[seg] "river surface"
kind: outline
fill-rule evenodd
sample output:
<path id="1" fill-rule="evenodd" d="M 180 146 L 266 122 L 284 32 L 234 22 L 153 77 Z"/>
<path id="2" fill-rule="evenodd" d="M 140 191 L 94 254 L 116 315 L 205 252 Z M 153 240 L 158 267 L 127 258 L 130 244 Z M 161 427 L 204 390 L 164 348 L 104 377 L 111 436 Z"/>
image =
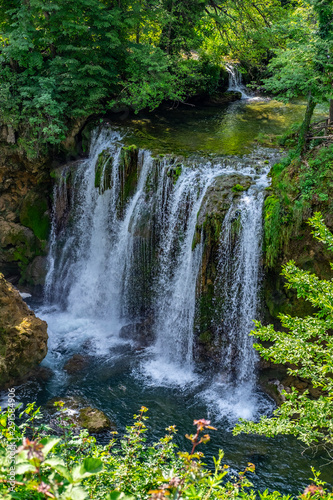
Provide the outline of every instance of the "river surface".
<path id="1" fill-rule="evenodd" d="M 192 431 L 193 419 L 209 418 L 218 431 L 211 431 L 212 441 L 203 448 L 209 466 L 220 447 L 225 451 L 225 461 L 234 471 L 241 470 L 251 461 L 256 465 L 256 474 L 250 477 L 256 488 L 296 494 L 310 482 L 311 466 L 322 470 L 322 478 L 329 482 L 332 476 L 332 465 L 326 465 L 326 456 L 305 451 L 298 441 L 289 437 L 270 438 L 242 435 L 234 437 L 231 430 L 239 418 L 257 419 L 261 414 L 271 414 L 275 405 L 257 386 L 251 347 L 247 339 L 248 317 L 235 326 L 232 307 L 229 312 L 230 338 L 239 341 L 239 331 L 245 332 L 243 347 L 247 352 L 239 354 L 239 369 L 236 376 L 237 384 L 226 383 L 224 370 L 196 367 L 191 355 L 195 282 L 201 247 L 192 250 L 191 220 L 194 229 L 198 210 L 206 191 L 216 177 L 238 171 L 253 177 L 254 183 L 250 190 L 241 197 L 237 207 L 231 207 L 225 220 L 240 212 L 244 228 L 237 247 L 235 264 L 226 266 L 235 276 L 237 302 L 230 290 L 227 299 L 233 307 L 246 307 L 250 315 L 255 314 L 257 294 L 260 284 L 261 208 L 269 167 L 280 152 L 259 146 L 255 139 L 262 134 L 282 134 L 289 125 L 301 119 L 304 108 L 301 104 L 285 105 L 272 101 L 255 98 L 217 107 L 185 108 L 139 116 L 122 124 L 110 122 L 110 131 L 95 137 L 95 159 L 106 144 L 114 150 L 114 158 L 119 154 L 119 143 L 135 144 L 143 150 L 141 175 L 136 193 L 128 203 L 124 217 L 119 219 L 111 209 L 116 195 L 111 188 L 106 195 L 98 196 L 90 186 L 94 181 L 91 159 L 81 163 L 76 177 L 84 193 L 75 201 L 76 209 L 60 243 L 55 235 L 50 251 L 48 299 L 42 304 L 30 301 L 39 316 L 47 321 L 49 326 L 49 353 L 42 364 L 52 369 L 54 375 L 47 381 L 31 381 L 17 388 L 17 400 L 24 402 L 35 400 L 43 406 L 53 397 L 74 397 L 82 404 L 101 409 L 115 422 L 120 433 L 132 420 L 132 416 L 143 405 L 148 406 L 150 439 L 154 440 L 162 436 L 165 427 L 175 424 L 178 430 L 177 442 L 182 449 L 190 449 L 184 435 Z M 156 340 L 153 346 L 146 347 L 119 336 L 119 331 L 135 305 L 124 285 L 136 289 L 136 283 L 132 284 L 134 244 L 128 233 L 128 227 L 139 227 L 143 208 L 152 206 L 143 195 L 152 170 L 152 154 L 162 154 L 173 153 L 188 158 L 192 166 L 185 168 L 175 186 L 171 188 L 172 206 L 167 206 L 162 194 L 165 182 L 162 166 L 154 198 L 154 207 L 161 203 L 167 215 L 157 222 L 161 233 L 159 243 L 164 252 L 155 287 Z M 76 352 L 88 356 L 86 365 L 79 373 L 69 374 L 62 367 Z M 186 217 L 181 238 L 174 230 L 183 224 L 181 196 L 186 195 Z M 221 253 L 228 255 L 227 228 L 221 236 Z M 176 235 L 180 242 L 180 250 L 173 247 Z M 228 351 L 221 352 L 221 357 L 228 361 Z M 169 295 L 177 306 L 168 305 Z M 250 282 L 255 287 L 254 291 L 247 288 Z M 110 227 L 110 235 L 105 233 L 105 227 Z M 249 268 L 252 274 L 243 278 Z"/>

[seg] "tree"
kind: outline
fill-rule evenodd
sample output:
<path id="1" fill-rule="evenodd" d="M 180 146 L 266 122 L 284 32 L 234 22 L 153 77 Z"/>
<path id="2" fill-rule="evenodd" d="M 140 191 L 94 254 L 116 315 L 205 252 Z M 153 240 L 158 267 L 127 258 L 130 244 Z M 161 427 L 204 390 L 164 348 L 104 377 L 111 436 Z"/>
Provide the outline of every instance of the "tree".
<path id="1" fill-rule="evenodd" d="M 165 100 L 181 100 L 194 93 L 215 77 L 214 71 L 205 73 L 205 64 L 200 61 L 193 62 L 190 56 L 191 50 L 200 46 L 200 39 L 196 28 L 204 12 L 206 0 L 172 0 L 78 0 L 71 2 L 64 0 L 29 0 L 22 2 L 18 0 L 0 0 L 0 121 L 18 132 L 20 149 L 35 157 L 41 149 L 45 152 L 50 145 L 59 144 L 64 138 L 73 121 L 123 105 L 129 106 L 137 111 L 146 107 L 152 109 Z"/>
<path id="2" fill-rule="evenodd" d="M 284 331 L 275 331 L 272 325 L 264 326 L 259 322 L 255 322 L 257 329 L 250 333 L 264 341 L 274 342 L 269 348 L 259 344 L 254 346 L 264 358 L 275 363 L 289 363 L 288 373 L 309 380 L 314 386 L 320 390 L 320 395 L 316 400 L 310 396 L 307 390 L 302 393 L 293 388 L 290 394 L 284 391 L 286 401 L 275 410 L 272 419 L 265 416 L 261 418 L 259 423 L 250 422 L 242 420 L 235 428 L 235 434 L 242 432 L 264 434 L 268 436 L 274 436 L 278 434 L 292 434 L 308 445 L 313 444 L 323 444 L 331 447 L 333 443 L 333 340 L 332 332 L 333 326 L 333 280 L 321 280 L 315 275 L 298 268 L 292 260 L 283 269 L 282 273 L 287 280 L 287 288 L 296 288 L 298 297 L 302 297 L 311 303 L 317 312 L 312 316 L 301 318 L 281 314 L 280 319 Z M 333 236 L 326 227 L 320 213 L 316 213 L 308 222 L 314 227 L 313 235 L 333 252 Z"/>
<path id="3" fill-rule="evenodd" d="M 295 97 L 307 96 L 308 100 L 304 120 L 300 130 L 297 151 L 300 155 L 305 149 L 306 139 L 313 112 L 317 103 L 326 102 L 333 98 L 333 5 L 331 0 L 307 0 L 292 12 L 290 18 L 286 20 L 287 24 L 282 23 L 280 29 L 285 32 L 287 41 L 285 47 L 279 48 L 275 51 L 275 56 L 267 66 L 272 75 L 263 82 L 265 89 L 278 95 L 282 101 L 288 101 Z"/>

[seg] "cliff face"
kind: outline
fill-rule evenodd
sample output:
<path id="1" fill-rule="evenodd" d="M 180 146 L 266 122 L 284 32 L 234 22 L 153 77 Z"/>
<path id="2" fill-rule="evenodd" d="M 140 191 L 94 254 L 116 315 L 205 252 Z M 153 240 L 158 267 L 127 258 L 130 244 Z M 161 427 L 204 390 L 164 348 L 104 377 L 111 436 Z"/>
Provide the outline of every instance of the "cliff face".
<path id="1" fill-rule="evenodd" d="M 47 353 L 47 323 L 37 318 L 22 299 L 18 291 L 14 289 L 12 285 L 5 280 L 2 274 L 0 274 L 0 384 L 0 388 L 18 382 L 28 375 L 30 371 L 38 365 L 43 360 Z"/>
<path id="2" fill-rule="evenodd" d="M 315 212 L 321 212 L 328 228 L 333 231 L 333 146 L 312 148 L 304 158 L 289 156 L 273 167 L 271 172 L 272 178 L 272 187 L 265 202 L 264 217 L 264 254 L 265 276 L 263 289 L 264 317 L 266 321 L 278 324 L 277 315 L 281 313 L 289 313 L 301 317 L 313 313 L 310 304 L 304 300 L 297 298 L 293 290 L 286 290 L 284 280 L 280 274 L 283 265 L 293 259 L 299 267 L 305 270 L 316 274 L 323 279 L 331 279 L 333 275 L 330 264 L 333 259 L 332 253 L 328 252 L 321 243 L 313 238 L 308 220 Z"/>
<path id="3" fill-rule="evenodd" d="M 51 180 L 49 172 L 50 166 L 45 160 L 29 161 L 18 154 L 12 145 L 7 142 L 0 142 L 0 271 L 12 281 L 37 286 L 43 283 L 45 272 L 45 260 L 47 241 L 50 227 L 49 208 L 49 202 L 51 186 Z"/>

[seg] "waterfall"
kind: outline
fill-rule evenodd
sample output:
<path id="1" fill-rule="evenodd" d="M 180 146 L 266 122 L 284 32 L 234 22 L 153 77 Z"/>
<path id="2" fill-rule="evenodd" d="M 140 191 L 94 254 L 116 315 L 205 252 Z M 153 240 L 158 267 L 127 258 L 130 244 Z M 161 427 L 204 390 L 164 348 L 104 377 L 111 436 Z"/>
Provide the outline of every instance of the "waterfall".
<path id="1" fill-rule="evenodd" d="M 182 383 L 192 380 L 195 372 L 194 352 L 195 346 L 195 316 L 197 312 L 198 279 L 202 264 L 204 241 L 203 234 L 193 246 L 199 216 L 208 192 L 214 192 L 215 179 L 240 172 L 255 177 L 255 169 L 238 161 L 220 161 L 214 163 L 202 160 L 180 161 L 171 156 L 155 159 L 149 151 L 136 151 L 135 172 L 124 171 L 129 168 L 128 160 L 124 159 L 124 146 L 121 134 L 112 130 L 104 129 L 93 134 L 89 158 L 63 170 L 54 189 L 54 205 L 49 258 L 49 267 L 45 289 L 47 302 L 64 313 L 64 323 L 73 325 L 73 343 L 77 342 L 83 330 L 90 343 L 96 338 L 96 343 L 107 352 L 108 342 L 138 335 L 150 338 L 142 366 L 141 372 L 163 384 Z M 261 243 L 261 213 L 263 201 L 263 187 L 268 184 L 265 171 L 246 193 L 235 197 L 222 224 L 218 256 L 216 290 L 224 305 L 219 334 L 224 340 L 221 350 L 221 369 L 228 381 L 236 385 L 248 379 L 254 380 L 255 357 L 249 333 L 256 313 Z M 130 189 L 126 184 L 126 176 L 132 179 Z"/>
<path id="2" fill-rule="evenodd" d="M 258 292 L 260 276 L 260 264 L 262 233 L 262 218 L 263 192 L 253 188 L 242 196 L 237 206 L 231 206 L 223 223 L 220 240 L 217 285 L 224 304 L 224 312 L 221 324 L 221 333 L 227 339 L 226 346 L 222 351 L 222 370 L 227 374 L 227 378 L 236 385 L 253 380 L 253 375 L 256 359 L 255 352 L 252 347 L 252 339 L 248 334 L 253 327 L 253 321 L 257 316 Z"/>
<path id="3" fill-rule="evenodd" d="M 214 169 L 209 165 L 202 164 L 193 169 L 185 167 L 166 203 L 167 217 L 159 246 L 159 252 L 161 256 L 159 272 L 155 287 L 155 320 L 156 341 L 154 351 L 155 356 L 145 367 L 146 373 L 153 373 L 154 377 L 164 382 L 173 381 L 179 376 L 179 369 L 182 368 L 181 379 L 186 382 L 191 379 L 193 366 L 194 323 L 196 303 L 196 289 L 202 254 L 202 241 L 192 250 L 198 214 L 208 188 L 217 176 L 226 172 L 225 167 L 220 166 Z"/>
<path id="4" fill-rule="evenodd" d="M 242 82 L 242 75 L 240 71 L 238 69 L 236 65 L 233 65 L 229 63 L 228 62 L 225 66 L 226 69 L 229 74 L 229 82 L 228 91 L 233 91 L 240 92 L 241 94 L 241 98 L 244 99 L 248 99 L 249 97 L 247 90 L 245 86 Z"/>

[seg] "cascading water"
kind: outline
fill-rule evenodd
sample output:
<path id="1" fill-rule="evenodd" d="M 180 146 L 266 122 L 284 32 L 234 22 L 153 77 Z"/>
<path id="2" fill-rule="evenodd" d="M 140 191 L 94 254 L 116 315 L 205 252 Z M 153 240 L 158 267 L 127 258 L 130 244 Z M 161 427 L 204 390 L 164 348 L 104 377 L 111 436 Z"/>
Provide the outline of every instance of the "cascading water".
<path id="1" fill-rule="evenodd" d="M 251 337 L 245 334 L 253 328 L 253 319 L 257 317 L 258 290 L 260 269 L 259 263 L 261 252 L 262 214 L 263 192 L 256 192 L 253 187 L 250 192 L 243 195 L 237 206 L 229 210 L 223 225 L 219 252 L 220 256 L 220 264 L 217 278 L 224 305 L 224 315 L 221 329 L 227 340 L 227 346 L 222 352 L 222 369 L 227 372 L 229 378 L 236 386 L 249 380 L 253 382 L 253 376 L 255 361 L 255 352 L 252 348 Z M 233 238 L 232 231 L 240 233 Z"/>
<path id="2" fill-rule="evenodd" d="M 81 346 L 89 340 L 90 349 L 107 352 L 110 343 L 122 341 L 124 332 L 135 332 L 138 324 L 152 338 L 139 371 L 160 384 L 183 384 L 193 380 L 195 369 L 193 358 L 198 275 L 201 267 L 203 244 L 203 238 L 192 248 L 197 226 L 197 219 L 208 189 L 214 189 L 215 178 L 240 172 L 255 175 L 254 169 L 235 162 L 232 166 L 224 161 L 214 164 L 200 160 L 179 164 L 172 156 L 156 161 L 148 151 L 140 152 L 136 162 L 137 180 L 130 196 L 125 199 L 125 167 L 121 136 L 116 132 L 103 130 L 94 134 L 89 158 L 77 164 L 69 176 L 68 170 L 63 171 L 54 193 L 55 201 L 49 260 L 49 270 L 46 281 L 46 296 L 49 303 L 58 304 L 67 323 L 73 324 L 73 343 L 80 341 Z M 235 386 L 247 379 L 254 385 L 254 354 L 248 334 L 256 313 L 261 237 L 261 210 L 263 199 L 263 182 L 259 181 L 245 194 L 231 205 L 222 226 L 216 289 L 223 299 L 224 305 L 221 333 L 227 347 L 222 349 L 221 370 Z M 235 218 L 240 228 L 236 240 L 232 235 Z"/>
<path id="3" fill-rule="evenodd" d="M 223 415 L 234 417 L 251 418 L 255 413 L 255 406 L 260 404 L 258 398 L 253 397 L 256 386 L 255 366 L 257 359 L 256 353 L 253 348 L 253 342 L 249 332 L 254 328 L 253 319 L 257 318 L 258 300 L 258 294 L 260 282 L 260 263 L 262 239 L 262 216 L 264 197 L 264 190 L 269 184 L 267 174 L 269 170 L 264 168 L 261 175 L 247 192 L 243 193 L 239 201 L 231 205 L 226 215 L 221 229 L 219 251 L 219 262 L 216 280 L 216 291 L 223 305 L 220 321 L 219 334 L 223 340 L 221 352 L 221 370 L 210 388 L 205 391 L 205 396 L 208 401 L 213 401 Z"/>
<path id="4" fill-rule="evenodd" d="M 244 137 L 240 133 L 244 124 L 252 138 L 265 126 L 262 111 L 271 110 L 273 103 L 254 106 L 244 99 L 217 113 L 211 128 L 207 110 L 191 112 L 193 122 L 188 122 L 184 113 L 178 128 L 173 128 L 174 110 L 169 121 L 170 128 L 162 129 L 161 152 L 180 150 L 187 153 L 207 145 L 198 155 L 209 149 L 210 161 L 195 157 L 182 161 L 168 155 L 154 159 L 149 151 L 133 152 L 123 146 L 122 132 L 103 130 L 93 135 L 89 158 L 55 171 L 58 178 L 54 193 L 54 208 L 45 303 L 41 306 L 32 302 L 38 315 L 47 321 L 49 326 L 49 352 L 43 364 L 51 368 L 51 378 L 47 380 L 32 380 L 16 388 L 17 400 L 24 403 L 35 400 L 47 415 L 49 410 L 44 406 L 53 396 L 74 403 L 76 408 L 91 406 L 102 410 L 117 426 L 121 436 L 131 421 L 131 416 L 144 403 L 150 410 L 152 439 L 157 442 L 164 427 L 176 423 L 181 449 L 188 449 L 183 435 L 190 430 L 194 418 L 209 418 L 218 429 L 204 450 L 208 464 L 213 465 L 211 457 L 219 447 L 225 451 L 227 464 L 238 471 L 247 460 L 256 464 L 255 489 L 272 487 L 297 494 L 307 482 L 311 459 L 305 457 L 294 440 L 282 437 L 271 454 L 271 440 L 250 436 L 234 437 L 229 431 L 238 417 L 251 418 L 272 410 L 272 402 L 257 388 L 254 366 L 256 361 L 248 333 L 253 327 L 251 319 L 256 316 L 258 288 L 260 284 L 261 212 L 268 171 L 276 153 L 265 148 L 243 149 Z M 250 188 L 240 194 L 233 191 L 237 183 Z M 216 157 L 222 153 L 246 154 L 240 157 L 230 156 Z M 135 162 L 135 172 L 129 168 L 131 156 Z M 108 436 L 102 435 L 98 439 L 106 443 Z M 179 142 L 172 140 L 179 132 Z"/>
<path id="5" fill-rule="evenodd" d="M 233 91 L 240 92 L 241 94 L 242 99 L 247 99 L 250 97 L 247 92 L 247 90 L 245 86 L 242 82 L 242 76 L 236 65 L 233 65 L 229 63 L 228 62 L 225 66 L 226 69 L 229 74 L 229 82 L 228 91 Z"/>

